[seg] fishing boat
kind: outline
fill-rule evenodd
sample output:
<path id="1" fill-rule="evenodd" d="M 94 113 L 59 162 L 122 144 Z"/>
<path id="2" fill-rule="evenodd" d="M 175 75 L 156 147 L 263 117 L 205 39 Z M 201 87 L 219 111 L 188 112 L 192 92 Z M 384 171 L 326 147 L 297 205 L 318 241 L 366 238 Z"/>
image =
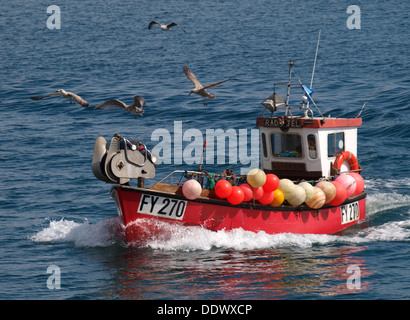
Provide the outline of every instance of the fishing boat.
<path id="1" fill-rule="evenodd" d="M 159 157 L 149 150 L 141 141 L 129 140 L 118 134 L 114 135 L 109 146 L 103 136 L 96 139 L 92 164 L 92 169 L 95 176 L 104 182 L 114 184 L 111 189 L 111 195 L 115 200 L 126 241 L 140 244 L 149 239 L 163 237 L 166 232 L 164 225 L 177 224 L 184 226 L 199 226 L 213 231 L 241 229 L 254 232 L 264 232 L 268 234 L 286 233 L 309 234 L 335 234 L 360 222 L 365 218 L 366 209 L 364 181 L 360 174 L 362 169 L 357 160 L 357 131 L 362 123 L 361 117 L 347 118 L 324 117 L 317 108 L 321 116 L 315 116 L 311 106 L 317 106 L 312 97 L 311 87 L 291 80 L 293 61 L 289 62 L 289 82 L 274 84 L 274 92 L 262 102 L 263 107 L 262 116 L 255 119 L 260 133 L 260 168 L 256 168 L 243 176 L 237 176 L 230 170 L 217 174 L 211 174 L 200 167 L 193 171 L 183 169 L 174 171 L 148 188 L 144 180 L 154 178 Z M 302 103 L 298 106 L 290 106 L 289 101 L 290 88 L 296 86 L 302 89 Z M 275 90 L 281 86 L 288 87 L 285 100 Z M 130 179 L 136 179 L 136 186 L 131 185 Z M 284 115 L 274 116 L 274 112 L 284 112 Z"/>

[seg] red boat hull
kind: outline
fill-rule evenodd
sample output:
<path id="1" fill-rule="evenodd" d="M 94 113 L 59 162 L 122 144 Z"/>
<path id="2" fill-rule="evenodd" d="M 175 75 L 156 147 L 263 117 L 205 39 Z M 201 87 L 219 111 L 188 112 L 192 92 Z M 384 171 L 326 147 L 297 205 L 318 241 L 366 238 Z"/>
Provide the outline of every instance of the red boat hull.
<path id="1" fill-rule="evenodd" d="M 257 232 L 263 231 L 269 234 L 286 233 L 309 234 L 334 234 L 359 222 L 365 218 L 366 204 L 365 199 L 367 194 L 364 192 L 348 199 L 340 206 L 334 207 L 326 205 L 316 211 L 306 206 L 300 206 L 296 207 L 286 206 L 275 207 L 255 204 L 251 201 L 234 206 L 224 200 L 201 197 L 195 200 L 188 200 L 181 195 L 154 190 L 125 186 L 114 186 L 111 193 L 115 200 L 125 231 L 126 241 L 133 243 L 143 243 L 148 239 L 163 236 L 161 225 L 154 222 L 163 221 L 185 225 L 193 225 L 202 226 L 213 231 L 234 229 L 241 228 L 248 231 Z"/>

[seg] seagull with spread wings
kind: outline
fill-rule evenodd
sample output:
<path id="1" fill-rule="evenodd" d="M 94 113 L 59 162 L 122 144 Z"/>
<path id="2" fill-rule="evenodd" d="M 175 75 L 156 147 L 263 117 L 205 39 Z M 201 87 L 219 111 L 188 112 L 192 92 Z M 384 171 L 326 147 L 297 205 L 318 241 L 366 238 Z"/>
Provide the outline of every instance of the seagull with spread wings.
<path id="1" fill-rule="evenodd" d="M 214 88 L 215 87 L 220 85 L 228 80 L 229 79 L 227 79 L 223 81 L 211 84 L 204 86 L 201 84 L 193 73 L 187 66 L 183 66 L 183 69 L 188 79 L 194 84 L 195 88 L 190 91 L 189 95 L 193 93 L 202 96 L 204 105 L 207 105 L 206 98 L 215 99 L 215 96 L 206 91 L 206 89 Z"/>
<path id="2" fill-rule="evenodd" d="M 107 101 L 95 107 L 94 109 L 100 109 L 104 110 L 111 109 L 123 109 L 127 112 L 129 112 L 140 115 L 142 118 L 142 113 L 144 112 L 143 108 L 146 102 L 146 100 L 142 97 L 138 95 L 136 95 L 132 104 L 131 105 L 127 105 L 123 102 L 119 100 L 116 99 Z"/>
<path id="3" fill-rule="evenodd" d="M 80 104 L 81 106 L 88 107 L 89 105 L 89 103 L 79 96 L 71 92 L 61 89 L 55 92 L 44 96 L 36 97 L 29 97 L 33 100 L 39 100 L 48 97 L 58 96 L 62 96 L 65 98 L 66 98 L 70 99 L 70 103 L 72 104 L 76 102 Z"/>
<path id="4" fill-rule="evenodd" d="M 162 30 L 166 31 L 170 31 L 172 27 L 177 26 L 183 30 L 185 32 L 186 32 L 182 27 L 175 22 L 172 22 L 167 25 L 163 25 L 160 23 L 156 21 L 151 21 L 148 26 L 148 29 L 150 29 L 156 24 L 158 24 Z"/>

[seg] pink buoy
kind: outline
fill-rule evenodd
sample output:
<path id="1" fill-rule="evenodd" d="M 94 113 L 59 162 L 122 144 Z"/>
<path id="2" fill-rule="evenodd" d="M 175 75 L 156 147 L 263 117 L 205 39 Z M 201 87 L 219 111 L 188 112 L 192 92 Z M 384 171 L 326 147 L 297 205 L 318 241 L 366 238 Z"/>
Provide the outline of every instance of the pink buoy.
<path id="1" fill-rule="evenodd" d="M 194 200 L 200 196 L 202 191 L 202 188 L 199 182 L 195 180 L 192 179 L 185 181 L 182 187 L 182 192 L 185 197 L 190 200 Z"/>
<path id="2" fill-rule="evenodd" d="M 249 184 L 245 183 L 244 183 L 239 186 L 242 190 L 244 194 L 244 198 L 243 201 L 249 201 L 253 199 L 253 190 L 252 188 Z"/>
<path id="3" fill-rule="evenodd" d="M 333 200 L 331 202 L 327 203 L 332 206 L 338 206 L 342 204 L 346 199 L 346 194 L 347 196 L 346 189 L 340 182 L 336 181 L 332 181 L 331 183 L 335 186 L 336 190 L 336 194 Z"/>
<path id="4" fill-rule="evenodd" d="M 334 180 L 340 183 L 345 187 L 346 191 L 346 197 L 348 198 L 354 195 L 356 191 L 356 180 L 351 176 L 347 174 L 341 174 Z"/>
<path id="5" fill-rule="evenodd" d="M 214 190 L 216 195 L 220 198 L 224 199 L 228 197 L 231 194 L 232 190 L 232 185 L 226 180 L 219 180 L 215 185 Z"/>
<path id="6" fill-rule="evenodd" d="M 365 184 L 363 177 L 358 173 L 354 172 L 347 174 L 351 176 L 356 180 L 356 188 L 355 195 L 357 195 L 361 193 L 364 190 Z"/>
<path id="7" fill-rule="evenodd" d="M 242 189 L 238 186 L 234 186 L 233 185 L 231 194 L 227 197 L 228 202 L 234 205 L 240 204 L 243 201 L 244 197 L 244 193 Z"/>

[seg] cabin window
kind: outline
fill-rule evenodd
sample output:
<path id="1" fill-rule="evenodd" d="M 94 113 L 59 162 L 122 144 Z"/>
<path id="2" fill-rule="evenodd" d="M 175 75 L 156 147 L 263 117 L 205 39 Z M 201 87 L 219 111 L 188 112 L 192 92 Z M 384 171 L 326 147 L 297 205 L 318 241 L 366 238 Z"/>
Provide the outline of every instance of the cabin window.
<path id="1" fill-rule="evenodd" d="M 344 135 L 343 131 L 338 133 L 333 133 L 328 135 L 328 156 L 331 157 L 337 156 L 339 154 L 344 151 L 344 145 L 345 147 L 344 139 Z"/>
<path id="2" fill-rule="evenodd" d="M 266 137 L 265 133 L 262 133 L 261 137 L 262 141 L 262 148 L 264 157 L 266 158 L 268 157 L 267 146 L 266 141 Z"/>
<path id="3" fill-rule="evenodd" d="M 278 157 L 302 157 L 301 139 L 300 135 L 292 134 L 286 134 L 272 133 L 270 139 L 271 137 L 271 142 L 272 152 L 273 156 Z"/>
<path id="4" fill-rule="evenodd" d="M 317 157 L 317 155 L 316 140 L 315 135 L 311 134 L 310 133 L 307 137 L 308 146 L 309 154 L 309 158 L 314 159 L 318 158 Z"/>

